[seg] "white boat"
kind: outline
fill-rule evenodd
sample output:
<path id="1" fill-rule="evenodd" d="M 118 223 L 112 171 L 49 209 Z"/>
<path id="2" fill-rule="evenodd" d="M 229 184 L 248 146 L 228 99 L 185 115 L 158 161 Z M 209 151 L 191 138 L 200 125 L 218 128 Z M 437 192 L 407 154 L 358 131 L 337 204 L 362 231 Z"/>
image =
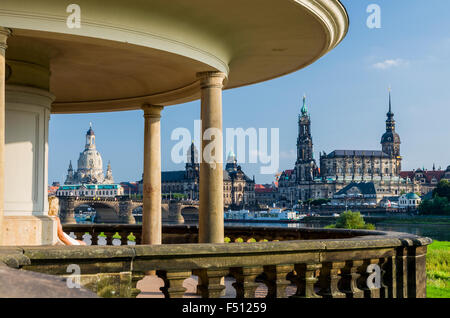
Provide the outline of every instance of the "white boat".
<path id="1" fill-rule="evenodd" d="M 229 210 L 224 212 L 224 220 L 227 221 L 258 222 L 295 222 L 300 220 L 305 217 L 305 215 L 301 215 L 295 211 L 278 209 L 271 209 L 267 211 L 253 211 L 245 210 L 233 211 Z"/>

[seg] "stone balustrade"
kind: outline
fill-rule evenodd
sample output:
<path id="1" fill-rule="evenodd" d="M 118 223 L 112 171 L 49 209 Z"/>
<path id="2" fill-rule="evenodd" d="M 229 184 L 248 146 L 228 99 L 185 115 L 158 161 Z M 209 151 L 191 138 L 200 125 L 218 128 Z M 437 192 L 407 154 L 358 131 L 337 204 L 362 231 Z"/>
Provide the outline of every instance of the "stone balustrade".
<path id="1" fill-rule="evenodd" d="M 347 230 L 295 228 L 258 227 L 225 226 L 225 240 L 231 242 L 243 242 L 254 241 L 258 242 L 267 241 L 310 240 L 317 239 L 328 239 L 349 238 L 361 235 L 384 235 L 386 232 L 377 231 L 355 230 Z M 112 245 L 113 236 L 117 233 L 121 238 L 121 245 L 127 245 L 128 241 L 127 237 L 131 234 L 135 236 L 136 244 L 141 244 L 141 225 L 119 224 L 63 224 L 63 230 L 67 233 L 71 233 L 71 237 L 84 241 L 83 237 L 87 232 L 92 238 L 92 245 L 97 245 L 98 236 L 101 234 L 106 236 L 107 245 Z M 194 243 L 198 242 L 198 225 L 183 225 L 163 225 L 163 244 L 173 244 Z"/>
<path id="2" fill-rule="evenodd" d="M 253 298 L 259 282 L 267 286 L 267 297 L 286 297 L 287 287 L 295 289 L 291 297 L 324 298 L 405 298 L 426 297 L 426 252 L 430 239 L 402 233 L 374 231 L 291 229 L 275 229 L 271 232 L 255 228 L 246 228 L 246 235 L 243 228 L 228 228 L 224 231 L 231 241 L 245 241 L 241 243 L 217 244 L 180 244 L 101 246 L 63 246 L 0 248 L 0 260 L 12 267 L 38 272 L 80 279 L 82 286 L 95 292 L 100 296 L 135 297 L 141 292 L 135 286 L 149 271 L 155 273 L 165 282 L 161 290 L 166 297 L 183 297 L 186 290 L 183 281 L 195 274 L 199 278 L 198 291 L 202 297 L 219 297 L 225 288 L 223 277 L 234 277 L 233 287 L 238 298 Z M 187 241 L 192 241 L 196 227 L 182 226 L 164 227 L 163 237 L 172 242 L 181 241 L 192 235 Z M 140 233 L 131 226 L 109 226 L 111 231 L 106 231 L 104 226 L 92 225 L 91 233 L 118 233 L 122 239 L 132 232 L 137 238 Z M 80 269 L 78 273 L 67 272 L 71 263 Z M 272 241 L 283 237 L 283 230 L 286 238 L 296 240 Z M 264 235 L 267 242 L 245 242 L 260 240 Z M 83 224 L 82 231 L 76 233 L 88 232 Z M 75 229 L 73 224 L 64 230 Z"/>

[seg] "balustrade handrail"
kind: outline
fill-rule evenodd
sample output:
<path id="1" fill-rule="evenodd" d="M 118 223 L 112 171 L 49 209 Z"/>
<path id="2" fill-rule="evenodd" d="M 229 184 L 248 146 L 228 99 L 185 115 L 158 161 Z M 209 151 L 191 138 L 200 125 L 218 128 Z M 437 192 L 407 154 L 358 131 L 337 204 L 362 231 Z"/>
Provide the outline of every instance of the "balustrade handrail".
<path id="1" fill-rule="evenodd" d="M 162 289 L 165 297 L 180 297 L 184 295 L 183 281 L 193 274 L 201 278 L 199 289 L 203 297 L 218 297 L 224 288 L 219 279 L 231 274 L 236 280 L 235 288 L 237 297 L 253 297 L 257 286 L 255 282 L 258 278 L 266 283 L 270 297 L 285 297 L 285 286 L 293 283 L 297 286 L 296 295 L 300 297 L 424 297 L 426 288 L 425 262 L 426 246 L 431 243 L 431 239 L 404 233 L 378 231 L 326 229 L 295 229 L 295 231 L 339 235 L 353 233 L 352 237 L 246 243 L 141 245 L 127 246 L 45 246 L 0 247 L 0 260 L 13 267 L 67 277 L 67 268 L 71 263 L 79 266 L 83 285 L 103 296 L 100 286 L 105 286 L 104 279 L 117 290 L 118 295 L 125 297 L 136 296 L 139 292 L 135 284 L 150 271 L 154 271 L 166 283 Z M 378 266 L 381 285 L 375 288 L 368 285 L 371 265 Z M 188 229 L 195 230 L 196 226 L 172 226 L 165 229 Z"/>

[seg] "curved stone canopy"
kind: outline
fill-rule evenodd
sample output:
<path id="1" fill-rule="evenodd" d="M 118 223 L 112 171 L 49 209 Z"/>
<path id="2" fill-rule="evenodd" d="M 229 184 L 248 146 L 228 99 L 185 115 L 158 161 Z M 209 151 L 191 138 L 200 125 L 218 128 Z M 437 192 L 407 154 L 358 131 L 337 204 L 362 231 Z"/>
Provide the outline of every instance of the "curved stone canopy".
<path id="1" fill-rule="evenodd" d="M 139 109 L 143 103 L 169 105 L 195 100 L 200 96 L 197 72 L 218 71 L 228 74 L 226 88 L 233 88 L 268 80 L 300 69 L 314 62 L 335 47 L 345 37 L 348 27 L 348 15 L 339 0 L 244 0 L 215 1 L 205 0 L 154 0 L 150 1 L 134 0 L 122 1 L 80 0 L 76 2 L 81 7 L 81 28 L 69 28 L 66 23 L 70 13 L 66 12 L 68 3 L 55 0 L 2 0 L 0 7 L 0 25 L 12 29 L 12 36 L 8 39 L 7 62 L 20 60 L 26 52 L 39 51 L 39 67 L 48 68 L 51 73 L 49 87 L 56 99 L 52 106 L 52 113 L 94 112 Z M 12 84 L 18 84 L 11 75 Z"/>

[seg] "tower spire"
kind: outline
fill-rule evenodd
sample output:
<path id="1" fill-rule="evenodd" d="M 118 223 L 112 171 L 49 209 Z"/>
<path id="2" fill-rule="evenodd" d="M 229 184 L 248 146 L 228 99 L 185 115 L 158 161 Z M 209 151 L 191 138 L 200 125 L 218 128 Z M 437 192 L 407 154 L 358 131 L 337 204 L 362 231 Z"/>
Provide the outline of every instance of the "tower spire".
<path id="1" fill-rule="evenodd" d="M 303 102 L 301 110 L 301 114 L 304 116 L 307 115 L 308 111 L 306 104 L 306 94 L 304 94 L 303 97 Z"/>
<path id="2" fill-rule="evenodd" d="M 389 93 L 389 114 L 392 114 L 391 101 L 391 87 L 390 85 L 388 89 Z"/>

